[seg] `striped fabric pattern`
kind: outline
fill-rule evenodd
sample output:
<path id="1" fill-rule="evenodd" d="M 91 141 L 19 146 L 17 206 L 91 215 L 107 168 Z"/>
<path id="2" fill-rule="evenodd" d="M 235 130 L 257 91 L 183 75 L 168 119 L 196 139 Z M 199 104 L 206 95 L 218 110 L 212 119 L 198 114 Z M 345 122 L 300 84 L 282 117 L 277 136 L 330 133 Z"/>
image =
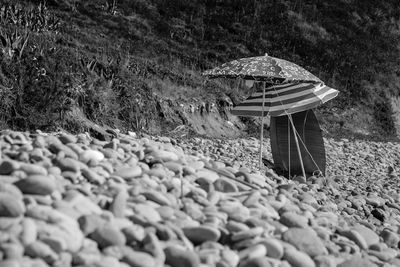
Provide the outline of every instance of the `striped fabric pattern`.
<path id="1" fill-rule="evenodd" d="M 257 91 L 241 103 L 233 108 L 231 111 L 232 115 L 258 117 L 268 115 L 274 117 L 291 114 L 314 108 L 332 99 L 338 95 L 339 91 L 336 90 L 327 86 L 323 82 L 315 83 L 296 83 L 288 83 L 269 87 L 264 90 L 262 91 Z M 263 106 L 263 91 L 265 91 L 264 109 Z"/>

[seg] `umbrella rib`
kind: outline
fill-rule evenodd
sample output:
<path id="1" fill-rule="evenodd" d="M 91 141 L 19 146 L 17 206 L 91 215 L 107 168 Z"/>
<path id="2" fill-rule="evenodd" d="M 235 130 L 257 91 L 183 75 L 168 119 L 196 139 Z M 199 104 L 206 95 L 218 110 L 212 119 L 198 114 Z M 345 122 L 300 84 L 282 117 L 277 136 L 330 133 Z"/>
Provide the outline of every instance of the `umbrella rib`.
<path id="1" fill-rule="evenodd" d="M 300 135 L 297 131 L 296 129 L 296 135 L 301 138 L 299 138 L 308 155 L 309 155 L 312 161 L 317 168 L 320 173 L 323 177 L 323 173 L 314 159 L 312 155 L 309 151 L 307 147 L 304 142 L 300 136 Z"/>

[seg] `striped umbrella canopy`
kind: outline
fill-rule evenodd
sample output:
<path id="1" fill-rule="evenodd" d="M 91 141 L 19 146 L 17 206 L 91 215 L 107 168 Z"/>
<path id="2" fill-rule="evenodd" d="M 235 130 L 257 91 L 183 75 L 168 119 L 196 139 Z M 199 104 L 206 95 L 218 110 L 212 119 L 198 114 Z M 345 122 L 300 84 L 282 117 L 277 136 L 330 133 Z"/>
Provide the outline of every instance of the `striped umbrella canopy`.
<path id="1" fill-rule="evenodd" d="M 259 117 L 268 115 L 274 117 L 291 114 L 314 108 L 332 99 L 338 95 L 338 91 L 325 85 L 323 82 L 292 82 L 287 84 L 274 85 L 257 91 L 245 100 L 236 106 L 231 111 L 232 114 L 240 116 L 254 116 Z"/>
<path id="2" fill-rule="evenodd" d="M 308 71 L 294 63 L 281 59 L 269 56 L 266 54 L 263 56 L 237 59 L 223 64 L 213 69 L 207 70 L 202 75 L 212 78 L 240 78 L 248 80 L 265 81 L 269 83 L 278 84 L 290 81 L 298 81 L 321 82 L 321 80 Z"/>

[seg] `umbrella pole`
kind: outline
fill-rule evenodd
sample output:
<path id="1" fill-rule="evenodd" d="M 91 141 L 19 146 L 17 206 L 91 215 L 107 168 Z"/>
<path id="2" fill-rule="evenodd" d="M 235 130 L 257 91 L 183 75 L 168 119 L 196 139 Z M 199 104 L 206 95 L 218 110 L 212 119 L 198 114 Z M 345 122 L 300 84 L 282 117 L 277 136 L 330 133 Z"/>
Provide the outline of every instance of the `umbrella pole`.
<path id="1" fill-rule="evenodd" d="M 266 85 L 264 81 L 263 84 L 263 100 L 262 105 L 261 122 L 260 139 L 260 144 L 259 161 L 259 167 L 261 172 L 262 170 L 262 164 L 263 164 L 262 160 L 262 156 L 263 140 L 263 125 L 264 111 L 265 93 L 265 87 Z"/>
<path id="2" fill-rule="evenodd" d="M 262 155 L 263 139 L 263 117 L 261 117 L 261 122 L 260 139 L 260 143 L 259 160 L 259 166 L 261 172 L 262 169 Z"/>
<path id="3" fill-rule="evenodd" d="M 293 131 L 296 145 L 298 153 L 298 154 L 300 161 L 302 172 L 305 179 L 307 178 L 305 172 L 304 166 L 301 154 L 301 152 L 297 136 L 297 132 L 295 128 L 291 114 L 289 114 L 289 120 L 291 124 Z"/>

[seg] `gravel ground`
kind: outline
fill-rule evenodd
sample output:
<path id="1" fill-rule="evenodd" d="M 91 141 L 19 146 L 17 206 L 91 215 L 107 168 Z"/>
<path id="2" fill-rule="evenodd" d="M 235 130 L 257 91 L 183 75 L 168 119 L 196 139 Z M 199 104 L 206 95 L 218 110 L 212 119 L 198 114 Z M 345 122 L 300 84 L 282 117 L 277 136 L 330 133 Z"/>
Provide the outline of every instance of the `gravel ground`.
<path id="1" fill-rule="evenodd" d="M 223 267 L 292 266 L 296 267 L 331 266 L 400 266 L 399 241 L 400 210 L 397 169 L 399 165 L 400 148 L 398 143 L 387 143 L 326 139 L 327 163 L 327 177 L 296 178 L 289 180 L 268 169 L 258 170 L 258 153 L 259 141 L 255 139 L 213 140 L 198 138 L 177 140 L 167 137 L 147 137 L 137 138 L 135 134 L 120 134 L 111 141 L 99 141 L 85 134 L 73 135 L 62 133 L 52 134 L 3 131 L 0 136 L 0 267 L 81 266 L 151 267 L 162 266 L 181 267 L 210 266 Z M 264 141 L 264 157 L 272 159 L 268 140 Z"/>

